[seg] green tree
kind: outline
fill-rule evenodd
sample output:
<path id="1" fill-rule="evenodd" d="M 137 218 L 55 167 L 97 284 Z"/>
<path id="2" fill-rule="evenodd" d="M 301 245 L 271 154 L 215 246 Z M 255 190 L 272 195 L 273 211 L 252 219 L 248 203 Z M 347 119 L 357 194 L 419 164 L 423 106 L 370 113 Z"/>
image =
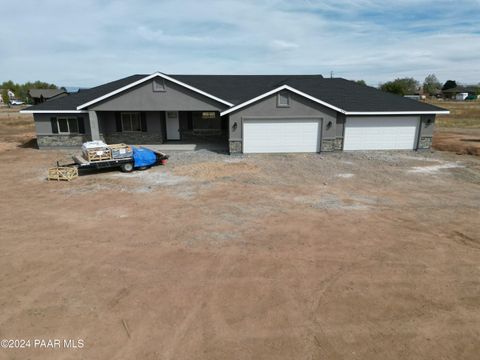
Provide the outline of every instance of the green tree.
<path id="1" fill-rule="evenodd" d="M 3 88 L 1 96 L 2 96 L 3 103 L 6 105 L 10 104 L 9 103 L 9 99 L 10 100 L 8 96 L 8 89 Z"/>
<path id="2" fill-rule="evenodd" d="M 397 79 L 385 83 L 380 86 L 380 89 L 383 91 L 392 93 L 403 96 L 409 94 L 414 94 L 418 92 L 419 87 L 419 83 L 413 78 L 397 78 Z"/>
<path id="3" fill-rule="evenodd" d="M 429 74 L 425 79 L 423 85 L 423 89 L 424 93 L 426 93 L 430 95 L 436 95 L 440 90 L 442 86 L 438 79 L 434 74 Z"/>
<path id="4" fill-rule="evenodd" d="M 363 80 L 356 80 L 355 82 L 358 84 L 362 85 L 367 86 L 366 82 Z"/>
<path id="5" fill-rule="evenodd" d="M 446 90 L 451 89 L 457 87 L 457 85 L 456 81 L 452 80 L 447 80 L 444 85 L 443 84 L 442 90 Z"/>
<path id="6" fill-rule="evenodd" d="M 39 81 L 31 82 L 27 82 L 23 84 L 14 83 L 14 82 L 10 80 L 8 81 L 4 81 L 0 86 L 0 88 L 10 90 L 14 92 L 17 99 L 27 102 L 30 100 L 29 95 L 29 89 L 55 89 L 59 88 L 54 84 L 52 84 L 45 82 Z"/>

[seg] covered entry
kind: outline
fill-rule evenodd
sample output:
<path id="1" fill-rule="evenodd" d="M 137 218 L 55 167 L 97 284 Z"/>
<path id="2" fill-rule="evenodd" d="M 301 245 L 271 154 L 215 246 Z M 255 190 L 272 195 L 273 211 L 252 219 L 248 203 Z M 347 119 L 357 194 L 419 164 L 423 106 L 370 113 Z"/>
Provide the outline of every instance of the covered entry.
<path id="1" fill-rule="evenodd" d="M 344 142 L 344 150 L 389 150 L 414 149 L 416 145 L 417 131 L 420 120 L 418 116 L 374 116 L 372 117 L 348 117 L 345 125 Z"/>
<path id="2" fill-rule="evenodd" d="M 320 147 L 320 134 L 321 128 L 319 119 L 245 119 L 243 122 L 243 153 L 283 153 L 306 152 L 318 152 Z"/>

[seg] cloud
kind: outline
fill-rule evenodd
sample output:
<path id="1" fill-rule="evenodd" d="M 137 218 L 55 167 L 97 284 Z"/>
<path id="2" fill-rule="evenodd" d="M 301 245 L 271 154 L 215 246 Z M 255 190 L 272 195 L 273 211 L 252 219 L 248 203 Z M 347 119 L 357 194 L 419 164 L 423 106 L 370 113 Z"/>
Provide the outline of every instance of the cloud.
<path id="1" fill-rule="evenodd" d="M 299 47 L 299 45 L 295 43 L 276 39 L 272 41 L 270 45 L 272 49 L 277 50 L 289 50 L 294 49 Z"/>
<path id="2" fill-rule="evenodd" d="M 480 53 L 480 35 L 478 28 L 479 1 L 465 0 L 461 5 L 443 0 L 437 0 L 434 7 L 430 3 L 411 0 L 392 2 L 376 0 L 307 0 L 303 1 L 273 0 L 260 1 L 252 0 L 182 0 L 101 1 L 89 0 L 60 2 L 52 0 L 26 0 L 20 12 L 14 2 L 5 3 L 0 14 L 0 32 L 9 35 L 3 38 L 0 50 L 0 65 L 4 79 L 23 81 L 39 79 L 69 86 L 91 86 L 135 73 L 149 73 L 158 70 L 168 73 L 289 73 L 322 73 L 354 79 L 364 79 L 372 85 L 400 76 L 412 76 L 420 80 L 430 73 L 435 73 L 443 81 L 451 78 L 461 82 L 479 82 L 480 64 L 475 56 Z"/>

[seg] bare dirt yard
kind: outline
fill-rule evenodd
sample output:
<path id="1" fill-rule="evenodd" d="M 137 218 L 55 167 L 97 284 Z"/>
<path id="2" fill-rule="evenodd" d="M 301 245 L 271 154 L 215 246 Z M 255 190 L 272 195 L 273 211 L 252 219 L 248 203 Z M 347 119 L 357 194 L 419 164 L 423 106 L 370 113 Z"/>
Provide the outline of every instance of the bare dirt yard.
<path id="1" fill-rule="evenodd" d="M 39 151 L 33 147 L 31 118 L 5 115 L 0 120 L 0 216 L 0 339 L 83 339 L 83 349 L 0 349 L 0 359 L 393 359 L 478 359 L 480 348 L 480 157 L 444 152 L 371 152 L 231 157 L 204 151 L 173 154 L 168 165 L 128 174 L 112 171 L 82 176 L 70 183 L 46 182 L 46 171 L 57 159 L 68 158 L 71 151 Z"/>
<path id="2" fill-rule="evenodd" d="M 435 135 L 433 139 L 433 147 L 438 150 L 454 152 L 458 154 L 463 154 L 480 155 L 480 101 L 470 101 L 466 102 L 452 101 L 434 101 L 433 104 L 448 109 L 451 113 L 448 115 L 442 115 L 437 118 Z"/>

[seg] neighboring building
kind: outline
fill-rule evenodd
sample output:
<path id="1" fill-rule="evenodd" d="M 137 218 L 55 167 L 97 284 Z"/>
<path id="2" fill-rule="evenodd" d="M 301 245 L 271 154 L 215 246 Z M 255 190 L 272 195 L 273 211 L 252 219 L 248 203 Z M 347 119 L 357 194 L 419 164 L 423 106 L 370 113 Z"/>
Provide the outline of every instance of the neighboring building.
<path id="1" fill-rule="evenodd" d="M 59 89 L 30 89 L 29 92 L 29 96 L 32 100 L 33 104 L 38 104 L 51 100 L 65 96 L 69 95 L 68 94 L 65 89 L 61 88 Z"/>
<path id="2" fill-rule="evenodd" d="M 21 112 L 34 113 L 38 147 L 67 146 L 80 146 L 84 141 L 101 139 L 108 143 L 151 144 L 180 141 L 192 143 L 219 142 L 231 153 L 317 152 L 324 151 L 393 149 L 423 149 L 431 146 L 435 118 L 437 114 L 448 114 L 447 110 L 428 104 L 408 99 L 340 78 L 324 78 L 320 75 L 169 75 L 157 72 L 150 75 L 134 75 L 25 109 Z"/>
<path id="3" fill-rule="evenodd" d="M 475 96 L 475 98 L 478 91 L 479 93 L 480 87 L 478 86 L 456 86 L 458 87 L 448 89 L 446 90 L 442 90 L 442 92 L 445 98 L 449 99 L 464 100 L 469 96 Z M 462 95 L 466 93 L 467 94 L 466 96 Z M 457 97 L 458 94 L 463 94 L 461 95 Z"/>
<path id="4" fill-rule="evenodd" d="M 469 93 L 467 92 L 459 92 L 461 93 L 456 93 L 455 98 L 455 100 L 462 101 L 464 101 L 469 95 Z"/>

